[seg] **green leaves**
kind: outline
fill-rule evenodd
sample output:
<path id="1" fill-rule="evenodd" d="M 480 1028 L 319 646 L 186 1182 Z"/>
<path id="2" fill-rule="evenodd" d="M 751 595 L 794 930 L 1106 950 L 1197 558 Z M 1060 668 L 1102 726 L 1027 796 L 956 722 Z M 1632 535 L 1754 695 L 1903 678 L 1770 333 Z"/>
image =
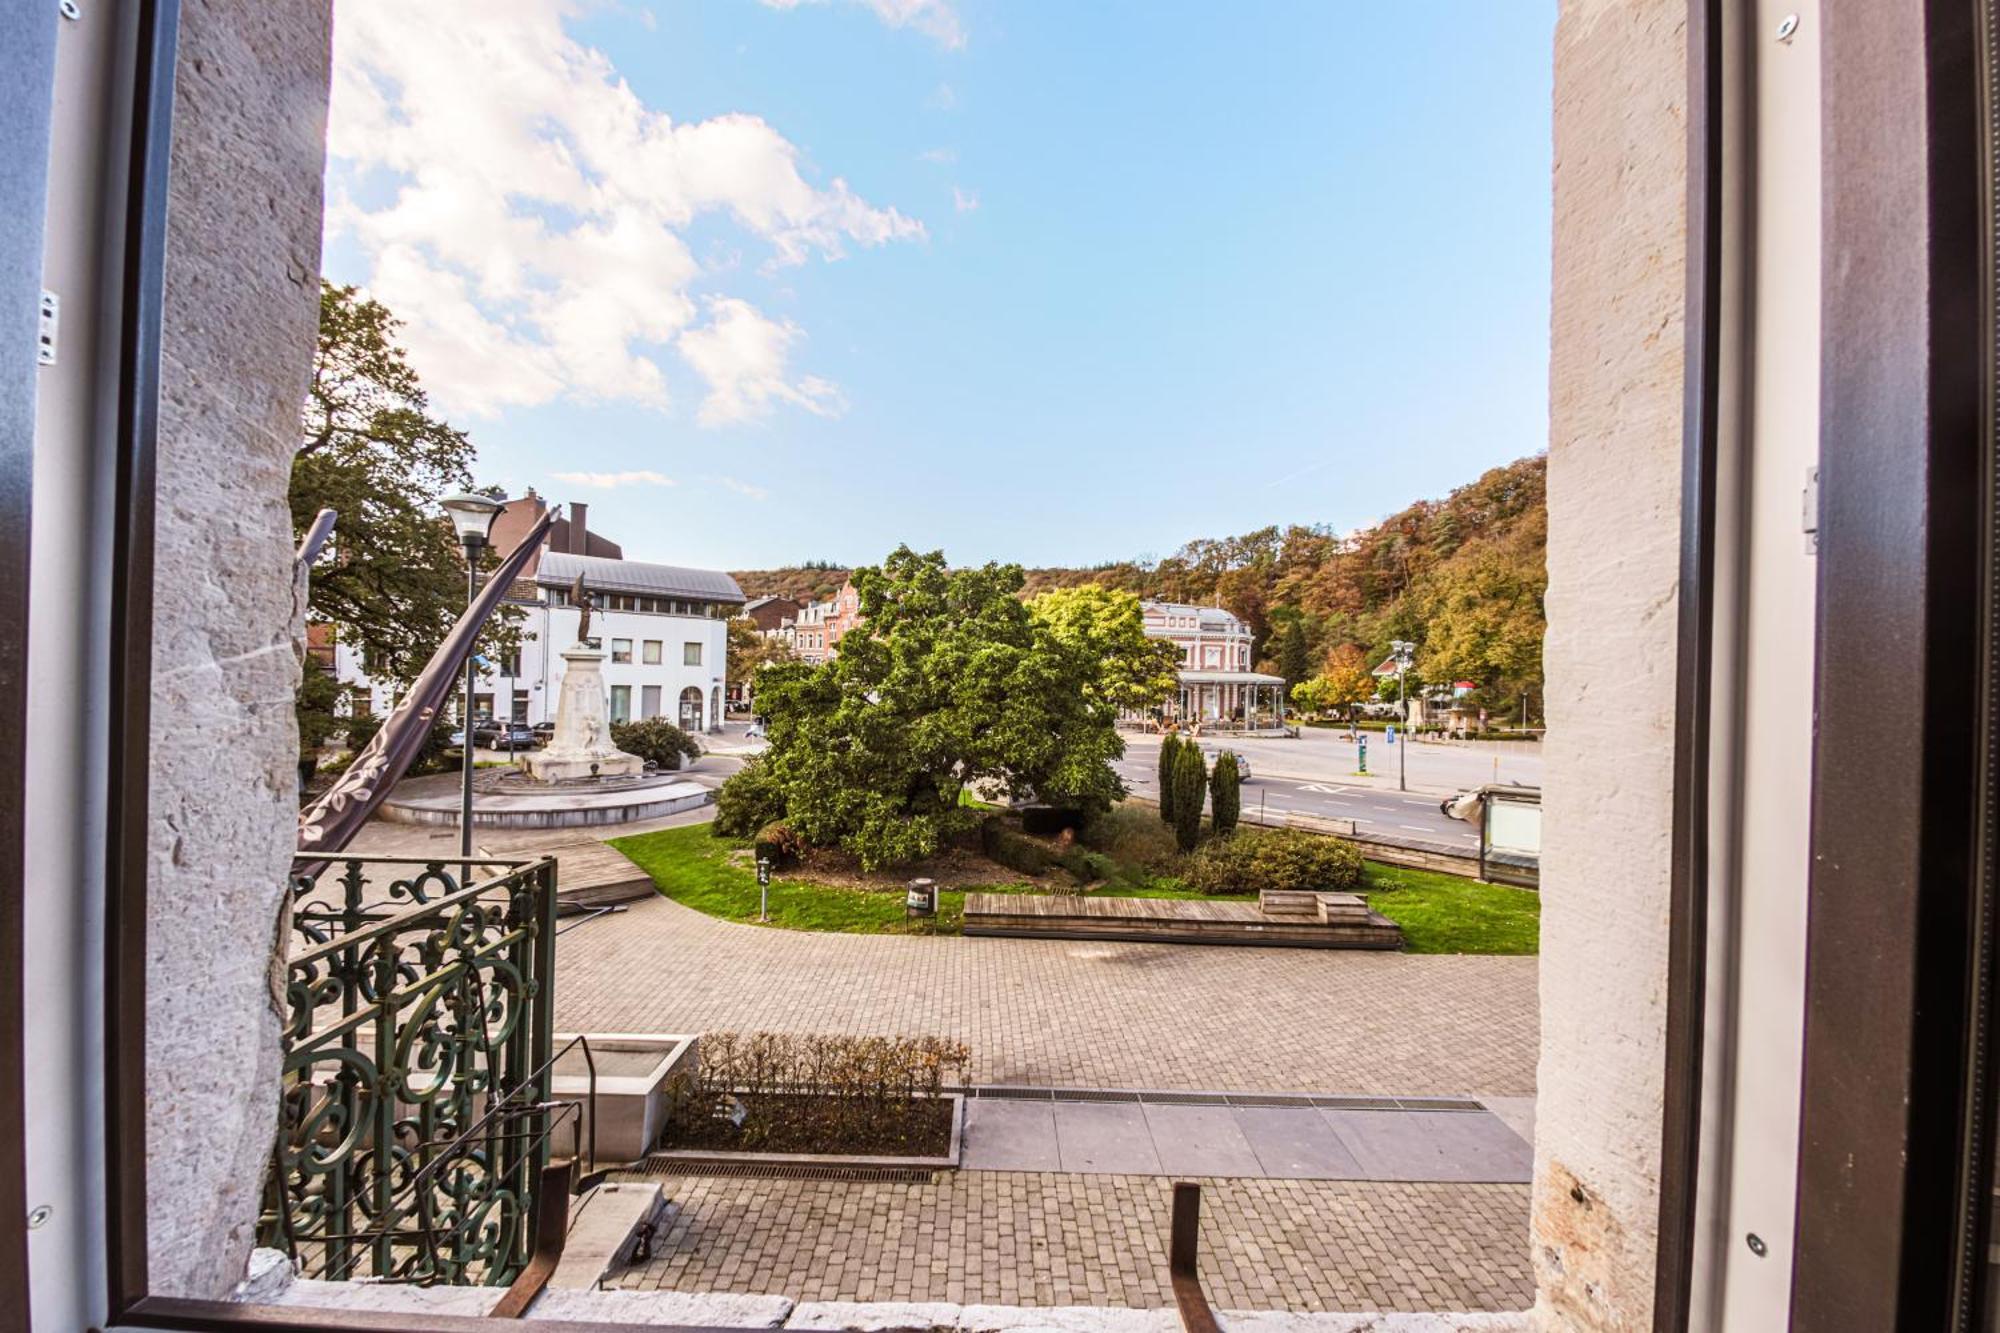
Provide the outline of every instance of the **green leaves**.
<path id="1" fill-rule="evenodd" d="M 968 787 L 1092 810 L 1106 810 L 1124 791 L 1109 763 L 1124 753 L 1115 723 L 1122 700 L 1150 700 L 1159 686 L 1161 654 L 1144 636 L 1135 597 L 1084 588 L 1040 611 L 1021 601 L 1022 571 L 1011 564 L 952 570 L 938 551 L 920 555 L 901 546 L 876 567 L 853 572 L 863 620 L 841 640 L 837 658 L 820 668 L 791 661 L 766 667 L 757 677 L 758 710 L 767 720 L 770 745 L 754 781 L 782 793 L 782 817 L 811 844 L 847 849 L 870 869 L 924 858 L 973 826 L 977 814 L 960 803 Z"/>

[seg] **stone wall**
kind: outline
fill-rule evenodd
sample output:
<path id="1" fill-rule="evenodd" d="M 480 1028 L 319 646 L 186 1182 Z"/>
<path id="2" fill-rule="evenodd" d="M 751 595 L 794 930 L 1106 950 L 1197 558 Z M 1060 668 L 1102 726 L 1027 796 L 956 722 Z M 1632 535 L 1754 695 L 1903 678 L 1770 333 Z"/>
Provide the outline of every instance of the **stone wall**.
<path id="1" fill-rule="evenodd" d="M 1548 743 L 1542 866 L 1541 1051 L 1532 1232 L 1539 1326 L 1545 1329 L 1651 1329 L 1663 1072 L 1679 539 L 1686 165 L 1686 0 L 1563 0 L 1555 40 L 1555 138 L 1547 668 Z"/>
<path id="2" fill-rule="evenodd" d="M 330 0 L 183 0 L 177 67 L 158 464 L 148 978 L 148 1140 L 152 1290 L 162 1293 L 219 1296 L 244 1275 L 276 1113 L 279 1026 L 270 980 L 282 888 L 296 831 L 296 765 L 293 541 L 285 493 L 317 328 L 325 121 L 330 59 Z"/>

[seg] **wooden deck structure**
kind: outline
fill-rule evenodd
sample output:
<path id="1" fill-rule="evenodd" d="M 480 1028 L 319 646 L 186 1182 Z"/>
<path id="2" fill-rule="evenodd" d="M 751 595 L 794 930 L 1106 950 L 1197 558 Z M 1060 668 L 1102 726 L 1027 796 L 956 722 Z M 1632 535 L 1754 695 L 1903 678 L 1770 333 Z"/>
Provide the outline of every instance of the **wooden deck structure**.
<path id="1" fill-rule="evenodd" d="M 586 840 L 545 849 L 541 854 L 552 856 L 557 862 L 556 874 L 558 910 L 562 915 L 650 897 L 658 891 L 650 877 L 626 856 L 602 841 Z"/>
<path id="2" fill-rule="evenodd" d="M 1353 949 L 1395 949 L 1403 946 L 1401 930 L 1355 894 L 1302 892 L 1266 893 L 1257 902 L 1223 899 L 1189 900 L 1002 893 L 968 893 L 965 904 L 963 928 L 965 935 Z"/>

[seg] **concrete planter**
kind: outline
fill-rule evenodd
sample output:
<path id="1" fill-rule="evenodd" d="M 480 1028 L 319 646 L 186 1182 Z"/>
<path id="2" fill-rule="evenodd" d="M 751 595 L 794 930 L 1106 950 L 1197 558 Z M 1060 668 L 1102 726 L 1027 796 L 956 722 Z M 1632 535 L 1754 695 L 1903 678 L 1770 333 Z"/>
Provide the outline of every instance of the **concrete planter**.
<path id="1" fill-rule="evenodd" d="M 596 1165 L 636 1161 L 643 1158 L 666 1124 L 679 1084 L 692 1081 L 698 1067 L 698 1037 L 691 1035 L 635 1033 L 558 1034 L 554 1038 L 558 1050 L 580 1034 L 588 1041 L 591 1058 L 595 1061 Z M 583 1153 L 591 1152 L 591 1078 L 581 1045 L 559 1058 L 552 1079 L 552 1096 L 558 1100 L 575 1099 L 583 1103 L 581 1128 Z"/>

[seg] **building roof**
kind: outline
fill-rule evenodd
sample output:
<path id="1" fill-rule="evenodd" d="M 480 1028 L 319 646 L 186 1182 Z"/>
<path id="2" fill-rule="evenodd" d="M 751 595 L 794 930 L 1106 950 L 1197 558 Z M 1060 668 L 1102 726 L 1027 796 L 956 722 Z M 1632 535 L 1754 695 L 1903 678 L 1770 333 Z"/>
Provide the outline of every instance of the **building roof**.
<path id="1" fill-rule="evenodd" d="M 1241 618 L 1221 607 L 1142 600 L 1142 613 L 1157 613 L 1167 616 L 1180 617 L 1195 616 L 1202 627 L 1247 628 Z"/>
<path id="2" fill-rule="evenodd" d="M 737 582 L 724 572 L 547 551 L 542 554 L 535 581 L 542 586 L 570 587 L 581 573 L 585 586 L 592 590 L 647 596 L 658 596 L 740 603 L 745 599 Z"/>
<path id="3" fill-rule="evenodd" d="M 745 607 L 746 611 L 752 611 L 769 604 L 781 602 L 785 604 L 795 606 L 799 604 L 796 599 L 774 595 L 765 595 L 748 601 Z"/>
<path id="4" fill-rule="evenodd" d="M 1286 682 L 1284 676 L 1247 671 L 1202 670 L 1183 670 L 1177 673 L 1181 684 L 1259 684 L 1282 685 Z"/>

